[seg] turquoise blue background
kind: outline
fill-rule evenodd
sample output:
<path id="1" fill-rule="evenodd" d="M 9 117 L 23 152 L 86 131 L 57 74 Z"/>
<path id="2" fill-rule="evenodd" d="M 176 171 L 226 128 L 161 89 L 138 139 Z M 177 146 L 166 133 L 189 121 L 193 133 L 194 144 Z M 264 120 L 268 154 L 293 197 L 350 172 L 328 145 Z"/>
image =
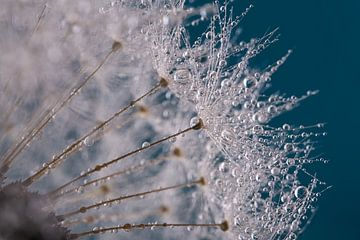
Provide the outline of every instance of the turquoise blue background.
<path id="1" fill-rule="evenodd" d="M 259 36 L 269 28 L 280 27 L 281 38 L 279 42 L 270 49 L 268 54 L 269 58 L 275 58 L 281 56 L 289 47 L 295 51 L 286 63 L 274 76 L 273 87 L 289 94 L 300 95 L 308 89 L 316 89 L 321 90 L 319 94 L 304 101 L 300 107 L 281 117 L 289 122 L 309 124 L 320 122 L 327 122 L 325 129 L 329 135 L 320 140 L 320 149 L 326 158 L 330 160 L 329 164 L 315 166 L 318 176 L 326 181 L 332 188 L 323 194 L 319 201 L 319 208 L 312 222 L 299 239 L 305 240 L 322 239 L 328 240 L 349 239 L 360 239 L 360 156 L 359 151 L 360 147 L 359 116 L 360 103 L 359 99 L 360 95 L 359 73 L 360 67 L 360 1 L 348 0 L 260 0 L 256 1 L 239 1 L 239 10 L 251 3 L 256 6 L 243 21 L 245 35 Z"/>

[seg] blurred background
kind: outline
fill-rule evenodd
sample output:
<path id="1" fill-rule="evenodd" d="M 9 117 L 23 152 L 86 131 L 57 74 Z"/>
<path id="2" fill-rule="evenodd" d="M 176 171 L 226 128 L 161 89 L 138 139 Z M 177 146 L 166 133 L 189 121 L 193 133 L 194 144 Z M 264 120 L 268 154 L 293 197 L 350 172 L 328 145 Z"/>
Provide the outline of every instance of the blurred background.
<path id="1" fill-rule="evenodd" d="M 319 142 L 319 150 L 325 158 L 331 161 L 327 164 L 316 164 L 309 166 L 310 172 L 317 172 L 317 176 L 333 187 L 325 192 L 319 200 L 317 212 L 311 223 L 299 239 L 303 240 L 324 239 L 328 240 L 337 239 L 360 239 L 360 159 L 358 151 L 360 147 L 359 143 L 360 103 L 359 99 L 360 93 L 359 75 L 360 65 L 358 58 L 360 54 L 360 1 L 354 0 L 296 0 L 292 1 L 280 0 L 265 1 L 261 0 L 253 1 L 240 0 L 236 11 L 242 11 L 251 3 L 255 6 L 241 24 L 245 36 L 258 36 L 279 26 L 281 35 L 280 41 L 270 48 L 261 59 L 272 62 L 283 55 L 289 49 L 294 49 L 293 53 L 283 67 L 273 76 L 272 89 L 291 95 L 302 95 L 308 90 L 320 90 L 319 94 L 306 100 L 296 109 L 281 116 L 280 120 L 295 124 L 309 125 L 320 122 L 326 122 L 325 129 L 328 133 L 327 137 L 322 137 Z"/>

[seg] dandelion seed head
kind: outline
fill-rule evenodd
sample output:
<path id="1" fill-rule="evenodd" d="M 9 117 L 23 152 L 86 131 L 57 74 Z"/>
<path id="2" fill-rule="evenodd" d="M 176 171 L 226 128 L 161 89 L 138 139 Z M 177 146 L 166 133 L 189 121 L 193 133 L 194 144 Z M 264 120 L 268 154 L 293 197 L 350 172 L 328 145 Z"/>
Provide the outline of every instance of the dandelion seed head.
<path id="1" fill-rule="evenodd" d="M 1 222 L 0 227 L 1 237 L 8 239 L 20 240 L 23 239 L 54 239 L 65 240 L 67 235 L 67 229 L 60 226 L 59 222 L 56 218 L 55 214 L 45 208 L 49 204 L 46 199 L 36 193 L 29 193 L 20 183 L 13 183 L 1 189 L 0 193 L 1 213 Z"/>
<path id="2" fill-rule="evenodd" d="M 0 15 L 0 27 L 4 33 L 0 39 L 0 87 L 1 111 L 7 113 L 0 117 L 1 182 L 0 199 L 9 209 L 9 214 L 0 214 L 8 222 L 7 215 L 14 215 L 18 224 L 7 230 L 17 232 L 28 229 L 13 208 L 18 206 L 40 217 L 27 223 L 46 228 L 43 239 L 52 239 L 52 233 L 61 239 L 93 238 L 112 239 L 115 235 L 127 239 L 187 238 L 192 239 L 210 238 L 225 239 L 296 239 L 311 220 L 317 199 L 323 191 L 325 183 L 307 169 L 307 164 L 326 161 L 316 156 L 316 141 L 323 133 L 323 125 L 297 126 L 287 123 L 277 126 L 271 122 L 277 116 L 298 106 L 300 102 L 317 93 L 310 91 L 301 96 L 287 96 L 267 91 L 274 73 L 284 64 L 292 52 L 288 51 L 274 63 L 263 68 L 253 66 L 252 61 L 278 40 L 278 30 L 269 31 L 246 42 L 240 39 L 240 22 L 253 6 L 249 7 L 236 17 L 229 1 L 222 5 L 218 2 L 192 7 L 183 1 L 86 1 L 88 0 L 35 1 L 6 1 Z M 43 203 L 44 209 L 24 206 L 23 199 Z M 202 33 L 192 32 L 199 24 L 208 25 Z M 11 203 L 14 194 L 20 199 Z"/>

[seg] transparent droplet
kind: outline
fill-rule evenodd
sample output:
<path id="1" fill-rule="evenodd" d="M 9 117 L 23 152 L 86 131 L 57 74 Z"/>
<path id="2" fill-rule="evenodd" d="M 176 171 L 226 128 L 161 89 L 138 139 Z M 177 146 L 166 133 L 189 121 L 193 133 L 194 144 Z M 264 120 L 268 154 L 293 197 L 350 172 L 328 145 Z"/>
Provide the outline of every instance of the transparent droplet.
<path id="1" fill-rule="evenodd" d="M 241 222 L 241 217 L 242 216 L 238 215 L 234 217 L 234 225 L 239 226 L 240 226 L 242 221 Z"/>
<path id="2" fill-rule="evenodd" d="M 254 121 L 259 123 L 262 124 L 266 123 L 268 121 L 269 117 L 267 113 L 263 113 L 260 112 L 256 113 L 255 113 L 252 118 L 253 120 Z"/>
<path id="3" fill-rule="evenodd" d="M 238 168 L 234 168 L 233 170 L 232 168 L 231 174 L 234 178 L 238 177 L 240 173 L 239 169 Z"/>
<path id="4" fill-rule="evenodd" d="M 303 186 L 300 186 L 296 188 L 294 193 L 295 197 L 299 199 L 303 199 L 307 196 L 308 192 L 308 189 L 307 188 Z"/>
<path id="5" fill-rule="evenodd" d="M 271 105 L 267 108 L 267 112 L 270 114 L 273 114 L 277 112 L 277 110 L 276 106 L 272 105 Z"/>
<path id="6" fill-rule="evenodd" d="M 149 147 L 150 145 L 150 143 L 146 141 L 142 143 L 142 148 Z"/>
<path id="7" fill-rule="evenodd" d="M 289 124 L 283 124 L 282 128 L 285 130 L 290 130 L 290 128 L 291 128 Z"/>
<path id="8" fill-rule="evenodd" d="M 169 25 L 170 20 L 168 16 L 164 16 L 163 19 L 163 25 Z"/>
<path id="9" fill-rule="evenodd" d="M 231 81 L 229 79 L 225 79 L 221 82 L 221 87 L 223 88 L 232 86 L 231 85 Z"/>
<path id="10" fill-rule="evenodd" d="M 219 66 L 222 67 L 226 65 L 228 63 L 224 60 L 220 60 L 219 62 Z"/>
<path id="11" fill-rule="evenodd" d="M 190 127 L 192 127 L 196 126 L 199 122 L 200 121 L 199 117 L 193 117 L 192 119 L 191 117 L 190 123 Z"/>
<path id="12" fill-rule="evenodd" d="M 229 130 L 225 129 L 221 132 L 221 137 L 226 140 L 228 141 L 232 140 L 232 134 Z"/>
<path id="13" fill-rule="evenodd" d="M 250 88 L 254 86 L 255 85 L 255 81 L 253 79 L 246 77 L 243 81 L 244 87 L 246 88 Z"/>
<path id="14" fill-rule="evenodd" d="M 223 163 L 220 163 L 218 168 L 219 170 L 219 171 L 223 172 L 227 172 L 228 168 L 227 169 L 227 164 L 225 162 L 221 162 Z"/>
<path id="15" fill-rule="evenodd" d="M 280 169 L 277 167 L 273 167 L 271 170 L 271 174 L 274 175 L 279 175 L 280 173 Z"/>
<path id="16" fill-rule="evenodd" d="M 263 180 L 263 175 L 261 173 L 257 173 L 255 176 L 255 180 L 258 182 L 262 182 Z"/>
<path id="17" fill-rule="evenodd" d="M 84 141 L 84 145 L 89 147 L 93 145 L 94 144 L 94 140 L 90 137 L 86 137 Z"/>
<path id="18" fill-rule="evenodd" d="M 189 83 L 191 78 L 191 74 L 189 70 L 187 69 L 180 69 L 176 71 L 174 75 L 174 81 L 177 83 L 181 84 L 185 84 Z"/>
<path id="19" fill-rule="evenodd" d="M 297 235 L 296 234 L 292 232 L 292 233 L 289 234 L 288 239 L 291 240 L 296 240 L 297 239 Z"/>
<path id="20" fill-rule="evenodd" d="M 294 148 L 293 144 L 289 143 L 286 143 L 284 146 L 284 150 L 287 152 L 289 152 L 293 150 Z"/>
<path id="21" fill-rule="evenodd" d="M 258 239 L 257 234 L 257 232 L 255 231 L 251 233 L 251 239 L 253 240 L 257 240 Z"/>
<path id="22" fill-rule="evenodd" d="M 209 76 L 211 79 L 215 79 L 217 75 L 217 72 L 215 71 L 211 71 L 209 75 Z"/>

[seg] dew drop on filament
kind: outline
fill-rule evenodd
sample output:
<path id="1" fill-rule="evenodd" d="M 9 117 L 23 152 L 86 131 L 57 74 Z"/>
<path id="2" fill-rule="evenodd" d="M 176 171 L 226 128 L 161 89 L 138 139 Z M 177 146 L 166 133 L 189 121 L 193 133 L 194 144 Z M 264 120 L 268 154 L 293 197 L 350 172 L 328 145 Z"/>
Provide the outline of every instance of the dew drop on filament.
<path id="1" fill-rule="evenodd" d="M 192 119 L 191 117 L 190 123 L 190 127 L 192 127 L 196 126 L 199 122 L 200 121 L 199 117 L 193 117 Z"/>
<path id="2" fill-rule="evenodd" d="M 149 147 L 150 145 L 150 143 L 145 141 L 145 142 L 142 143 L 142 144 L 143 149 L 145 147 Z"/>
<path id="3" fill-rule="evenodd" d="M 174 75 L 174 81 L 177 83 L 181 84 L 185 84 L 189 83 L 191 78 L 191 74 L 189 70 L 187 69 L 180 69 L 176 71 Z"/>
<path id="4" fill-rule="evenodd" d="M 307 196 L 308 192 L 308 189 L 307 188 L 303 186 L 300 186 L 296 188 L 294 193 L 295 197 L 299 199 L 303 199 Z"/>

